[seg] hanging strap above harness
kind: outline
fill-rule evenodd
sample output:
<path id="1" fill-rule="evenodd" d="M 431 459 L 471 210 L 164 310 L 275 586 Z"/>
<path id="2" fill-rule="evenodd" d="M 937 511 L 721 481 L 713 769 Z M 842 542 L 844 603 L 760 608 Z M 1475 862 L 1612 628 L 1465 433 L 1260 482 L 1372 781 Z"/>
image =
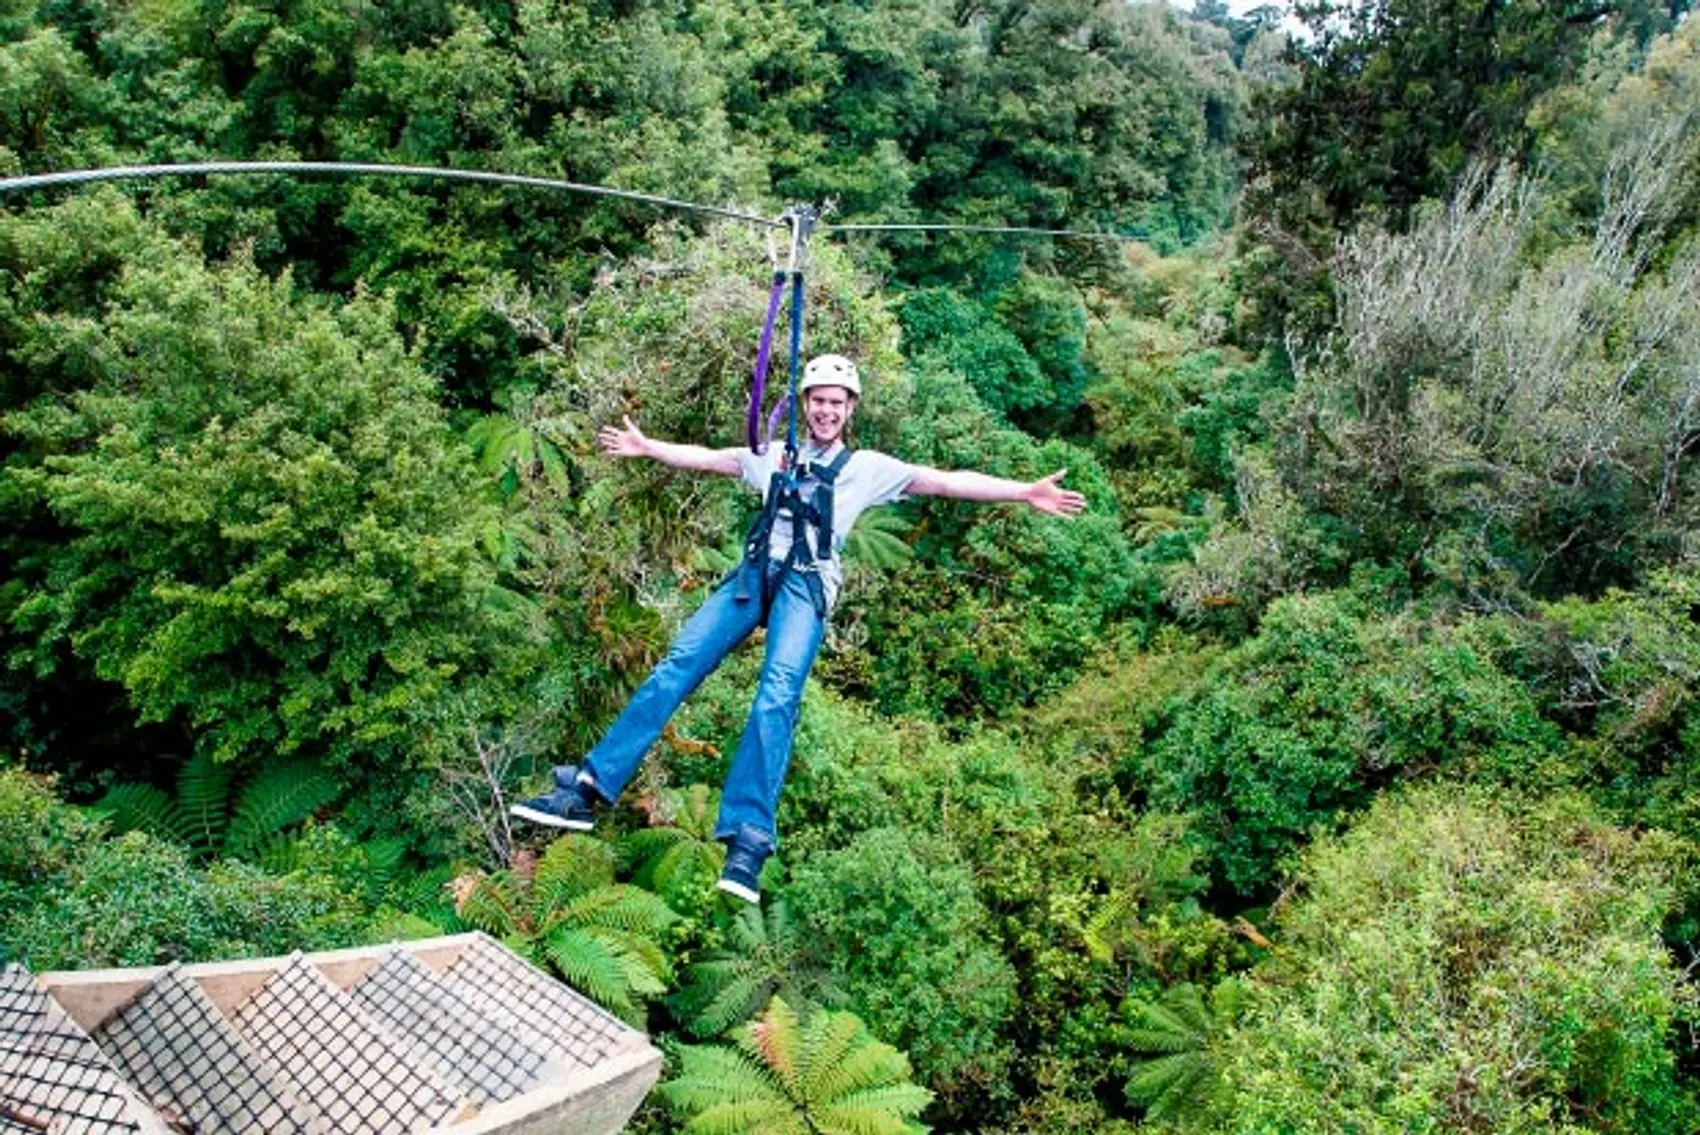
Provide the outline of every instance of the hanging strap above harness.
<path id="1" fill-rule="evenodd" d="M 812 463 L 772 473 L 762 511 L 746 536 L 744 561 L 737 570 L 740 582 L 736 599 L 748 600 L 746 569 L 753 565 L 762 573 L 762 621 L 765 625 L 774 596 L 788 573 L 796 572 L 805 580 L 819 618 L 827 615 L 826 591 L 819 577 L 820 564 L 832 558 L 834 483 L 853 452 L 846 445 L 828 464 Z M 790 550 L 777 571 L 767 570 L 772 531 L 782 512 L 788 513 L 793 528 Z M 811 479 L 815 482 L 813 492 L 806 500 L 802 494 L 803 482 Z"/>

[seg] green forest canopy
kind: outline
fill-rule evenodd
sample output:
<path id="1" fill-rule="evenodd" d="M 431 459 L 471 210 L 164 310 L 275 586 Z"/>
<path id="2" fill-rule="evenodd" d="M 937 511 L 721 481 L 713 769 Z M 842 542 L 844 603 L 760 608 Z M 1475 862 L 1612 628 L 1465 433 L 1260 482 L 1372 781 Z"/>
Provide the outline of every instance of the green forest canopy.
<path id="1" fill-rule="evenodd" d="M 636 1127 L 681 1131 L 712 1106 L 713 1067 L 751 1072 L 748 1025 L 857 1036 L 902 1106 L 877 1121 L 949 1131 L 1284 1130 L 1691 1131 L 1698 1118 L 1693 1044 L 1700 635 L 1694 449 L 1700 438 L 1700 36 L 1679 5 L 1301 4 L 1290 43 L 1277 12 L 1080 2 L 744 4 L 48 3 L 0 7 L 0 174 L 214 158 L 435 164 L 568 179 L 757 210 L 831 200 L 834 219 L 1105 228 L 1129 245 L 913 234 L 816 240 L 809 274 L 810 348 L 851 354 L 870 378 L 858 440 L 918 462 L 1028 478 L 1064 465 L 1092 505 L 1075 523 L 933 501 L 873 515 L 852 540 L 852 579 L 803 712 L 768 910 L 741 916 L 711 901 L 713 790 L 746 706 L 753 660 L 739 656 L 687 705 L 603 837 L 555 844 L 544 869 L 615 921 L 554 911 L 494 796 L 583 751 L 732 554 L 748 502 L 733 486 L 598 459 L 594 429 L 629 412 L 657 436 L 734 445 L 768 280 L 759 232 L 607 200 L 429 182 L 265 176 L 107 185 L 0 201 L 0 944 L 41 968 L 239 956 L 481 927 L 503 935 L 654 1033 L 693 1044 Z"/>

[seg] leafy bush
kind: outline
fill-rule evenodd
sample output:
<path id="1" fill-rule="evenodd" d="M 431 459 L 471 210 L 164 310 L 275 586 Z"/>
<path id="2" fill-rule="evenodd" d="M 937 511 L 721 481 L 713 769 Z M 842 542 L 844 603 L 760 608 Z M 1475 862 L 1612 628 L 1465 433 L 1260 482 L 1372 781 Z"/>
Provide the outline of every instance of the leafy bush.
<path id="1" fill-rule="evenodd" d="M 354 945 L 365 940 L 365 914 L 359 900 L 324 877 L 302 873 L 278 878 L 246 864 L 223 862 L 198 870 L 183 849 L 138 832 L 88 845 L 27 909 L 14 912 L 4 922 L 5 937 L 22 960 L 36 969 L 136 966 L 265 955 Z"/>
<path id="2" fill-rule="evenodd" d="M 1010 1053 L 1002 1032 L 1014 1010 L 1015 976 L 990 939 L 986 912 L 975 895 L 972 878 L 946 845 L 906 829 L 884 828 L 860 834 L 842 851 L 824 854 L 796 866 L 786 895 L 807 931 L 843 983 L 854 1007 L 876 1033 L 909 1052 L 922 1079 L 944 1095 L 946 1107 L 983 1106 L 1004 1087 Z"/>
<path id="3" fill-rule="evenodd" d="M 1597 166 L 1605 191 L 1585 231 L 1563 243 L 1550 240 L 1538 182 L 1515 172 L 1478 170 L 1461 180 L 1450 203 L 1429 202 L 1416 209 L 1408 232 L 1365 228 L 1343 241 L 1334 271 L 1340 303 L 1339 326 L 1297 356 L 1298 386 L 1276 434 L 1285 484 L 1315 510 L 1338 518 L 1353 557 L 1414 564 L 1467 602 L 1517 594 L 1596 594 L 1678 554 L 1691 478 L 1685 456 L 1694 437 L 1700 326 L 1689 301 L 1700 277 L 1700 243 L 1665 239 L 1662 222 L 1681 209 L 1695 144 L 1685 108 L 1648 121 Z"/>
<path id="4" fill-rule="evenodd" d="M 103 829 L 95 819 L 58 801 L 51 778 L 33 776 L 21 769 L 0 765 L 0 887 L 25 889 L 63 870 L 88 842 L 99 837 Z"/>
<path id="5" fill-rule="evenodd" d="M 520 631 L 486 604 L 493 576 L 476 543 L 484 517 L 468 452 L 449 431 L 431 382 L 394 330 L 394 310 L 366 295 L 335 309 L 304 297 L 288 277 L 270 280 L 245 261 L 213 270 L 153 229 L 134 234 L 97 320 L 68 302 L 33 304 L 40 290 L 74 286 L 52 255 L 58 225 L 135 230 L 131 207 L 99 195 L 5 222 L 10 300 L 33 309 L 2 332 L 29 372 L 55 390 L 0 418 L 0 431 L 23 456 L 5 469 L 12 505 L 52 521 L 7 538 L 18 574 L 1 613 L 12 632 L 12 662 L 45 675 L 68 664 L 59 647 L 66 643 L 99 677 L 123 685 L 142 721 L 181 721 L 215 758 L 294 752 L 406 762 L 421 707 L 476 676 Z"/>
<path id="6" fill-rule="evenodd" d="M 1194 831 L 1207 841 L 1222 879 L 1245 895 L 1267 886 L 1273 866 L 1313 828 L 1367 802 L 1375 790 L 1399 778 L 1447 767 L 1513 780 L 1541 780 L 1559 748 L 1559 732 L 1541 717 L 1529 694 L 1459 631 L 1396 620 L 1367 618 L 1348 595 L 1293 596 L 1273 603 L 1257 637 L 1221 657 L 1199 685 L 1172 703 L 1170 723 L 1143 751 L 1138 764 L 1154 803 L 1199 817 Z"/>
<path id="7" fill-rule="evenodd" d="M 1671 1133 L 1693 1131 L 1700 1117 L 1690 1089 L 1678 1078 L 1673 1029 L 1694 1011 L 1693 994 L 1659 939 L 1659 926 L 1672 901 L 1671 879 L 1689 866 L 1685 850 L 1660 833 L 1633 834 L 1610 826 L 1574 795 L 1533 803 L 1455 784 L 1440 784 L 1382 798 L 1350 831 L 1307 852 L 1298 869 L 1299 896 L 1279 918 L 1280 953 L 1249 984 L 1248 1014 L 1221 1054 L 1235 1097 L 1216 1130 L 1397 1132 L 1456 1130 Z"/>
<path id="8" fill-rule="evenodd" d="M 983 405 L 1008 420 L 1014 414 L 1050 406 L 1053 396 L 1037 362 L 1028 353 L 1021 340 L 982 306 L 946 288 L 929 288 L 908 294 L 899 310 L 906 356 L 912 366 L 927 360 L 968 378 Z"/>

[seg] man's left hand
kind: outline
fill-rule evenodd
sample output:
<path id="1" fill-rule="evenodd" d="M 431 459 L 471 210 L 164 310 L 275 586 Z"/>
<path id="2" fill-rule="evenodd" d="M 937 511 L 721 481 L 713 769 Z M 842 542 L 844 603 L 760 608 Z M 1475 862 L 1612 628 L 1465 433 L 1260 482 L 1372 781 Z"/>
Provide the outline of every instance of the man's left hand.
<path id="1" fill-rule="evenodd" d="M 1061 487 L 1060 482 L 1066 474 L 1067 469 L 1061 469 L 1051 475 L 1033 482 L 1027 488 L 1024 499 L 1034 508 L 1049 515 L 1073 516 L 1086 508 L 1086 498 L 1081 493 Z"/>

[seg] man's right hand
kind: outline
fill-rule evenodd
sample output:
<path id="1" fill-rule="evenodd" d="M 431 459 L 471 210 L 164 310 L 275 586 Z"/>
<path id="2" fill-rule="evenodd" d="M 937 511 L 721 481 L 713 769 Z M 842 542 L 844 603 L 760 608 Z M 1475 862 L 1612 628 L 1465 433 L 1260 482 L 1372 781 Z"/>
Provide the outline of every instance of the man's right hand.
<path id="1" fill-rule="evenodd" d="M 651 455 L 649 440 L 628 415 L 623 417 L 624 428 L 605 426 L 598 431 L 597 440 L 604 453 L 616 457 L 645 457 Z"/>

